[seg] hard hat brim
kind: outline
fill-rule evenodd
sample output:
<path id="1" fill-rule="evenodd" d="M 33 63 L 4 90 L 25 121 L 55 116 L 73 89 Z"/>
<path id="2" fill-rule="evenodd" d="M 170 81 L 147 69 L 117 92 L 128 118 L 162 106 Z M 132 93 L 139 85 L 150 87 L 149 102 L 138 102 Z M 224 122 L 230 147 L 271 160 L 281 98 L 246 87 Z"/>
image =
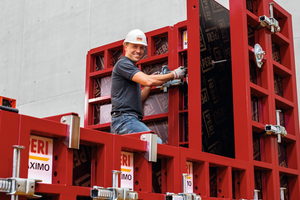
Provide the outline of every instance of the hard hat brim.
<path id="1" fill-rule="evenodd" d="M 143 42 L 129 42 L 125 40 L 123 43 L 124 46 L 126 43 L 137 44 L 144 45 L 145 46 L 149 46 Z"/>

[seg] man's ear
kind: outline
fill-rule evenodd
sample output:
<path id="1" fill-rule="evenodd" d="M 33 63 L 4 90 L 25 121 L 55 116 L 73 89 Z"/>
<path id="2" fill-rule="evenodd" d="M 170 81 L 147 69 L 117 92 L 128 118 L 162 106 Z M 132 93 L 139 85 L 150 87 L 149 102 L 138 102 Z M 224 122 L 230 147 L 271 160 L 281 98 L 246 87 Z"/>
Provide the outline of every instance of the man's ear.
<path id="1" fill-rule="evenodd" d="M 124 47 L 124 51 L 126 51 L 128 46 L 128 43 L 127 43 L 123 45 Z"/>

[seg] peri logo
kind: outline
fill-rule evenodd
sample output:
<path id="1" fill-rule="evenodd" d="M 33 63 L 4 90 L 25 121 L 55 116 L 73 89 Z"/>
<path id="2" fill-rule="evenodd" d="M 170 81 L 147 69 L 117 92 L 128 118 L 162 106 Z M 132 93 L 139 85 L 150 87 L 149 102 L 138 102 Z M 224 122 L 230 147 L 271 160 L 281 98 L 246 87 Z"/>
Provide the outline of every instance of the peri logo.
<path id="1" fill-rule="evenodd" d="M 136 40 L 137 41 L 141 41 L 142 43 L 142 38 L 141 37 L 137 37 Z"/>

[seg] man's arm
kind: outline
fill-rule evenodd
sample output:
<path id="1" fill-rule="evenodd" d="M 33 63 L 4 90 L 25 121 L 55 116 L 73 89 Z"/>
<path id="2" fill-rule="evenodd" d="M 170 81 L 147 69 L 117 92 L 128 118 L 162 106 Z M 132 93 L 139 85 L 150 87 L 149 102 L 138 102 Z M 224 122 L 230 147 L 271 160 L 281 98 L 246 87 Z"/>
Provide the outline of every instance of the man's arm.
<path id="1" fill-rule="evenodd" d="M 174 79 L 174 75 L 175 74 L 171 73 L 160 75 L 148 75 L 142 72 L 138 72 L 132 77 L 132 81 L 136 82 L 142 85 L 150 87 L 153 86 L 159 86 L 166 82 Z"/>
<path id="2" fill-rule="evenodd" d="M 146 100 L 150 92 L 151 89 L 152 88 L 147 86 L 145 87 L 144 88 L 141 92 L 142 101 L 143 105 Z"/>

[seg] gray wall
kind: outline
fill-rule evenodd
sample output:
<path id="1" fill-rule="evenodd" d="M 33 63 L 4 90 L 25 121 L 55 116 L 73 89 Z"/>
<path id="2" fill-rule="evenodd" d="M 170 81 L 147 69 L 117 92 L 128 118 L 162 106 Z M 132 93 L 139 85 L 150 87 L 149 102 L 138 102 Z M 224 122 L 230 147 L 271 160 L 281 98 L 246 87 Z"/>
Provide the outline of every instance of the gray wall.
<path id="1" fill-rule="evenodd" d="M 139 28 L 146 32 L 166 26 L 171 26 L 186 19 L 186 0 L 81 0 L 0 0 L 0 95 L 17 99 L 17 107 L 22 114 L 38 117 L 43 117 L 71 112 L 77 112 L 81 118 L 81 125 L 83 126 L 85 95 L 85 80 L 86 54 L 91 49 L 109 43 L 123 39 L 129 30 Z M 300 0 L 277 0 L 276 2 L 292 14 L 294 19 L 300 19 L 300 13 L 295 10 L 300 7 Z M 299 54 L 300 50 L 300 25 L 294 20 L 293 28 L 294 34 L 296 66 L 300 64 Z M 222 4 L 228 8 L 228 0 L 218 0 Z M 300 79 L 300 70 L 297 75 Z"/>

